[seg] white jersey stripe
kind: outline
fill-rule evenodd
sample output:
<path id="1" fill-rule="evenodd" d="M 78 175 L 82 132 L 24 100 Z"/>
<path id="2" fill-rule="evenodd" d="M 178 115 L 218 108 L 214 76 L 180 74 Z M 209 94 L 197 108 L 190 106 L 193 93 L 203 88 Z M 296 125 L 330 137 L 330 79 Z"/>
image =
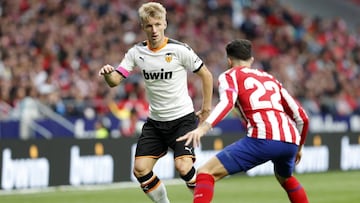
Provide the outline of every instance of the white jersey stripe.
<path id="1" fill-rule="evenodd" d="M 291 131 L 289 126 L 290 124 L 286 115 L 284 114 L 280 114 L 281 119 L 283 123 L 283 128 L 285 140 L 287 142 L 292 142 L 292 136 L 291 132 L 293 131 Z"/>
<path id="2" fill-rule="evenodd" d="M 253 118 L 254 122 L 258 125 L 256 125 L 257 127 L 258 133 L 257 131 L 258 135 L 257 133 L 257 138 L 262 139 L 266 139 L 266 127 L 263 119 L 262 118 L 261 113 L 259 112 L 255 113 L 254 112 Z"/>
<path id="3" fill-rule="evenodd" d="M 299 113 L 298 106 L 295 101 L 290 95 L 286 89 L 282 89 L 282 91 L 281 92 L 286 101 L 287 101 L 290 108 L 294 115 L 293 114 L 293 119 L 295 120 L 297 125 L 296 126 L 297 129 L 300 133 L 301 134 L 303 129 L 303 125 L 304 121 L 303 122 L 302 118 Z"/>
<path id="4" fill-rule="evenodd" d="M 280 140 L 280 138 L 279 123 L 277 117 L 275 115 L 274 111 L 267 111 L 266 113 L 268 117 L 270 122 L 271 122 L 272 134 L 273 140 Z"/>
<path id="5" fill-rule="evenodd" d="M 297 144 L 301 143 L 300 142 L 301 137 L 299 132 L 297 128 L 296 129 L 296 124 L 291 120 L 287 119 L 289 120 L 289 122 L 293 123 L 291 126 L 291 127 L 293 130 L 295 134 L 295 143 Z"/>

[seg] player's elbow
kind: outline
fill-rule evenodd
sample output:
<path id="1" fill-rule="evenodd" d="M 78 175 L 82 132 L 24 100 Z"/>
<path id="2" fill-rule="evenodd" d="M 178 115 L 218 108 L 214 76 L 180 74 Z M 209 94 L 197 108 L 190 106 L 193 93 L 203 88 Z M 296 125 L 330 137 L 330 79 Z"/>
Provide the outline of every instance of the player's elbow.
<path id="1" fill-rule="evenodd" d="M 205 79 L 206 77 L 209 81 L 213 81 L 213 76 L 211 72 L 209 72 L 211 71 L 207 69 L 205 72 Z"/>
<path id="2" fill-rule="evenodd" d="M 112 88 L 117 86 L 118 84 L 117 83 L 107 82 L 108 86 Z"/>
<path id="3" fill-rule="evenodd" d="M 120 84 L 122 80 L 122 78 L 120 76 L 116 75 L 106 75 L 105 78 L 105 80 L 109 87 L 114 87 Z"/>

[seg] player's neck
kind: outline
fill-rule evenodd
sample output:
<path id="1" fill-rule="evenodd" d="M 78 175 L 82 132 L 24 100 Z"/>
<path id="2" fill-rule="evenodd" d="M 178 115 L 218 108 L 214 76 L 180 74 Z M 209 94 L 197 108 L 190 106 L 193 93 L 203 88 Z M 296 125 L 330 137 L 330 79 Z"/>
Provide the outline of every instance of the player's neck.
<path id="1" fill-rule="evenodd" d="M 148 43 L 148 45 L 149 49 L 154 50 L 158 50 L 165 46 L 168 40 L 168 38 L 164 36 L 161 40 L 157 41 L 152 41 L 148 40 L 149 45 Z"/>
<path id="2" fill-rule="evenodd" d="M 233 64 L 233 67 L 246 68 L 250 68 L 251 67 L 251 63 L 241 62 L 239 63 L 237 63 Z"/>

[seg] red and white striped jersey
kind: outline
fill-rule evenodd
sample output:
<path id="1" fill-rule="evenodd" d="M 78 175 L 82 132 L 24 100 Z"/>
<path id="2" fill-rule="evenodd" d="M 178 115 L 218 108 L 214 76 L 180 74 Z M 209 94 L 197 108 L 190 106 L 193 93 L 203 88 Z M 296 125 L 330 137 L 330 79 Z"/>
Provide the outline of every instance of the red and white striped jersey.
<path id="1" fill-rule="evenodd" d="M 235 105 L 238 108 L 246 122 L 247 128 L 247 136 L 260 139 L 277 140 L 297 144 L 304 144 L 308 129 L 308 116 L 301 106 L 273 76 L 263 71 L 244 67 L 234 67 L 221 74 L 218 79 L 220 100 L 206 121 L 214 126 L 224 118 Z"/>

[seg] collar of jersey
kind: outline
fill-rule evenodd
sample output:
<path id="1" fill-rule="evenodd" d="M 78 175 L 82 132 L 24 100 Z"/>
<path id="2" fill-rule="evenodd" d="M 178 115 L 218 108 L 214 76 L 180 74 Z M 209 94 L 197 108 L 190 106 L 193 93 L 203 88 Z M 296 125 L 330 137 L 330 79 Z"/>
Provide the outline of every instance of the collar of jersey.
<path id="1" fill-rule="evenodd" d="M 151 51 L 155 52 L 161 49 L 166 46 L 166 45 L 168 42 L 168 37 L 165 37 L 165 39 L 163 43 L 163 45 L 162 43 L 159 47 L 155 48 L 150 48 L 149 44 L 150 44 L 148 41 L 148 47 Z"/>

